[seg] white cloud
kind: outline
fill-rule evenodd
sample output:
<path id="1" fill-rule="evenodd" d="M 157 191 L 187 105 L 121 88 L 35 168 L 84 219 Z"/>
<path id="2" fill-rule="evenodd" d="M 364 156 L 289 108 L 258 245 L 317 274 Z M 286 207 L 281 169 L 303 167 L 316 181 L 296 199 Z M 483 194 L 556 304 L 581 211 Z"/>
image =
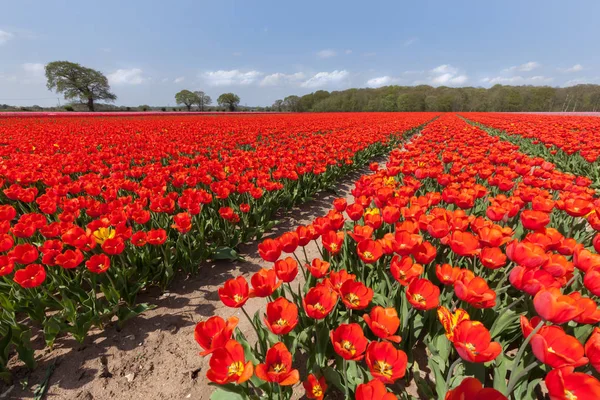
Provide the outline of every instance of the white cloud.
<path id="1" fill-rule="evenodd" d="M 228 70 L 208 71 L 200 75 L 209 85 L 214 86 L 248 85 L 254 83 L 263 73 L 253 70 L 245 72 L 236 69 L 234 70 Z"/>
<path id="2" fill-rule="evenodd" d="M 293 83 L 297 83 L 305 78 L 305 74 L 301 72 L 292 74 L 276 73 L 265 76 L 260 82 L 260 86 L 275 86 Z"/>
<path id="3" fill-rule="evenodd" d="M 414 84 L 419 84 L 426 83 L 435 86 L 454 86 L 461 85 L 465 84 L 468 80 L 468 75 L 460 73 L 459 69 L 451 65 L 447 64 L 443 64 L 434 68 L 429 71 L 430 75 L 428 76 L 426 81 L 415 81 Z"/>
<path id="4" fill-rule="evenodd" d="M 310 88 L 314 88 L 329 85 L 335 85 L 340 83 L 344 81 L 349 75 L 348 71 L 344 70 L 335 70 L 331 72 L 320 72 L 316 74 L 301 84 L 302 87 Z"/>
<path id="5" fill-rule="evenodd" d="M 351 49 L 347 49 L 346 51 L 345 49 L 345 54 L 348 54 L 346 55 L 352 54 L 353 51 Z"/>
<path id="6" fill-rule="evenodd" d="M 571 67 L 567 68 L 558 68 L 558 70 L 564 73 L 568 73 L 579 72 L 583 70 L 585 68 L 580 64 L 576 64 Z"/>
<path id="7" fill-rule="evenodd" d="M 234 52 L 233 51 L 232 56 L 238 57 L 241 57 L 243 53 L 241 52 Z"/>
<path id="8" fill-rule="evenodd" d="M 457 73 L 457 69 L 448 64 L 444 64 L 432 69 L 430 72 L 434 74 L 455 74 Z"/>
<path id="9" fill-rule="evenodd" d="M 177 84 L 183 82 L 185 79 L 185 77 L 178 77 L 174 79 L 174 83 Z"/>
<path id="10" fill-rule="evenodd" d="M 514 85 L 537 84 L 543 84 L 552 82 L 554 80 L 552 77 L 538 76 L 528 77 L 518 76 L 506 77 L 500 76 L 495 77 L 487 77 L 480 80 L 484 83 L 487 83 L 491 85 L 500 84 Z"/>
<path id="11" fill-rule="evenodd" d="M 22 64 L 22 69 L 29 75 L 35 77 L 39 77 L 44 76 L 45 72 L 45 65 L 41 63 L 26 63 Z"/>
<path id="12" fill-rule="evenodd" d="M 434 85 L 460 85 L 465 83 L 469 78 L 465 75 L 457 75 L 446 73 L 432 78 L 431 81 Z"/>
<path id="13" fill-rule="evenodd" d="M 112 51 L 112 49 L 107 47 L 108 48 L 100 48 L 100 51 L 107 53 L 113 52 Z"/>
<path id="14" fill-rule="evenodd" d="M 380 87 L 390 85 L 397 82 L 400 79 L 388 76 L 382 76 L 380 77 L 372 78 L 367 81 L 367 86 L 370 87 Z"/>
<path id="15" fill-rule="evenodd" d="M 318 52 L 317 51 L 317 55 L 318 57 L 323 59 L 335 57 L 338 54 L 333 50 L 329 49 L 325 49 Z"/>
<path id="16" fill-rule="evenodd" d="M 524 72 L 529 72 L 542 66 L 539 63 L 534 61 L 532 61 L 516 66 L 512 66 L 503 70 L 502 72 L 517 72 L 515 71 Z"/>
<path id="17" fill-rule="evenodd" d="M 0 45 L 2 45 L 4 44 L 13 38 L 15 36 L 11 33 L 6 31 L 0 30 Z"/>
<path id="18" fill-rule="evenodd" d="M 118 69 L 112 73 L 107 76 L 110 83 L 116 85 L 136 85 L 144 83 L 147 79 L 143 75 L 142 69 L 138 68 L 133 68 L 129 69 Z"/>
<path id="19" fill-rule="evenodd" d="M 408 47 L 409 46 L 410 46 L 418 41 L 418 38 L 416 37 L 412 37 L 404 41 L 404 46 Z"/>

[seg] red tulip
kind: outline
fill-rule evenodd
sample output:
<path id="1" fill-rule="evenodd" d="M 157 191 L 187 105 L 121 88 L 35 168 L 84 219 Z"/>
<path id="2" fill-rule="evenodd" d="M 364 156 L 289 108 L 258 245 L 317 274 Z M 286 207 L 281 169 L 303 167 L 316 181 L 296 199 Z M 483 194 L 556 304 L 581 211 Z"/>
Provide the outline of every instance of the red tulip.
<path id="1" fill-rule="evenodd" d="M 18 284 L 24 288 L 32 288 L 40 286 L 44 281 L 46 277 L 46 272 L 43 266 L 39 264 L 29 264 L 28 266 L 15 272 L 13 280 Z"/>
<path id="2" fill-rule="evenodd" d="M 596 370 L 596 371 L 600 372 L 600 328 L 595 327 L 591 335 L 587 341 L 585 345 L 585 353 L 587 357 L 592 365 Z"/>
<path id="3" fill-rule="evenodd" d="M 276 290 L 281 286 L 282 282 L 277 280 L 276 273 L 274 269 L 267 269 L 263 268 L 251 276 L 252 291 L 251 289 L 250 293 L 250 297 L 266 297 L 271 295 Z"/>
<path id="4" fill-rule="evenodd" d="M 346 280 L 340 288 L 340 293 L 343 303 L 350 309 L 354 309 L 358 310 L 366 308 L 373 298 L 373 290 L 362 283 L 352 280 Z"/>
<path id="5" fill-rule="evenodd" d="M 338 294 L 330 288 L 328 284 L 322 283 L 310 289 L 303 299 L 303 306 L 306 313 L 310 318 L 319 319 L 325 318 L 334 308 L 337 302 Z"/>
<path id="6" fill-rule="evenodd" d="M 106 272 L 110 267 L 110 259 L 107 255 L 103 254 L 97 254 L 92 256 L 85 264 L 88 270 L 93 273 L 100 274 Z"/>
<path id="7" fill-rule="evenodd" d="M 464 320 L 458 324 L 454 330 L 454 338 L 453 343 L 460 357 L 467 361 L 477 363 L 488 362 L 494 360 L 502 351 L 501 345 L 497 342 L 492 342 L 490 332 L 481 324 L 475 324 L 469 320 Z"/>
<path id="8" fill-rule="evenodd" d="M 269 382 L 276 383 L 282 386 L 290 386 L 296 384 L 300 379 L 298 370 L 292 368 L 292 355 L 286 347 L 284 343 L 278 342 L 266 352 L 266 362 L 262 364 L 258 364 L 255 369 L 256 376 L 262 380 Z"/>
<path id="9" fill-rule="evenodd" d="M 218 384 L 223 385 L 234 382 L 240 384 L 247 381 L 252 377 L 254 368 L 250 361 L 245 362 L 244 350 L 241 344 L 234 340 L 228 340 L 223 347 L 217 348 L 212 354 L 209 364 L 210 368 L 206 375 L 209 380 Z"/>
<path id="10" fill-rule="evenodd" d="M 204 356 L 212 353 L 217 349 L 223 347 L 231 339 L 233 332 L 239 321 L 239 320 L 236 316 L 231 317 L 226 321 L 219 316 L 213 316 L 206 320 L 198 323 L 195 328 L 194 337 L 196 342 L 205 350 L 199 354 Z"/>
<path id="11" fill-rule="evenodd" d="M 218 294 L 222 302 L 228 307 L 237 308 L 241 307 L 245 304 L 249 297 L 249 287 L 247 281 L 241 276 L 236 277 L 238 278 L 233 278 L 226 281 L 223 287 L 218 289 Z"/>
<path id="12" fill-rule="evenodd" d="M 580 315 L 583 311 L 578 305 L 576 300 L 571 297 L 562 294 L 560 289 L 554 288 L 540 290 L 534 297 L 533 303 L 537 313 L 545 320 L 557 324 L 563 324 L 572 320 L 576 317 Z"/>
<path id="13" fill-rule="evenodd" d="M 314 258 L 311 264 L 306 264 L 306 267 L 313 277 L 319 279 L 327 275 L 330 265 L 329 263 L 317 258 Z"/>
<path id="14" fill-rule="evenodd" d="M 297 261 L 290 257 L 276 261 L 274 267 L 275 273 L 276 271 L 277 278 L 284 282 L 288 283 L 294 280 L 298 273 L 298 266 Z"/>
<path id="15" fill-rule="evenodd" d="M 476 277 L 472 279 L 459 279 L 455 281 L 454 286 L 455 292 L 458 298 L 468 303 L 477 308 L 481 308 L 481 309 L 494 307 L 496 303 L 496 294 L 494 290 L 490 289 L 487 283 L 483 278 Z"/>
<path id="16" fill-rule="evenodd" d="M 392 259 L 390 266 L 390 271 L 395 280 L 399 282 L 402 286 L 407 286 L 417 278 L 423 273 L 423 267 L 419 264 L 413 263 L 412 257 L 402 257 L 395 255 Z"/>
<path id="17" fill-rule="evenodd" d="M 359 384 L 356 389 L 355 400 L 397 400 L 397 397 L 393 394 L 388 392 L 383 382 L 379 380 L 375 379 L 365 384 Z"/>
<path id="18" fill-rule="evenodd" d="M 507 400 L 507 397 L 498 391 L 492 388 L 484 388 L 480 381 L 478 379 L 471 377 L 465 377 L 462 381 L 459 386 L 447 392 L 444 400 Z"/>
<path id="19" fill-rule="evenodd" d="M 276 262 L 281 254 L 281 246 L 278 240 L 270 239 L 266 239 L 258 245 L 259 256 L 260 255 L 262 259 L 268 262 Z"/>
<path id="20" fill-rule="evenodd" d="M 411 282 L 406 291 L 406 296 L 410 304 L 415 308 L 419 310 L 428 310 L 434 308 L 436 308 L 439 304 L 440 289 L 427 279 L 419 279 Z"/>
<path id="21" fill-rule="evenodd" d="M 364 314 L 363 318 L 371 330 L 377 337 L 397 343 L 401 341 L 400 336 L 394 336 L 400 325 L 400 320 L 395 309 L 396 308 L 384 308 L 380 306 L 376 306 L 371 310 L 370 314 Z"/>
<path id="22" fill-rule="evenodd" d="M 298 307 L 283 297 L 279 297 L 274 301 L 267 304 L 266 310 L 266 314 L 264 318 L 265 325 L 276 335 L 284 335 L 292 331 L 298 323 Z"/>
<path id="23" fill-rule="evenodd" d="M 580 372 L 575 372 L 573 367 L 562 368 L 551 370 L 546 376 L 544 381 L 548 390 L 550 400 L 593 400 L 600 399 L 600 381 L 590 375 Z"/>
<path id="24" fill-rule="evenodd" d="M 326 381 L 324 377 L 318 378 L 313 374 L 309 374 L 307 378 L 303 383 L 305 389 L 305 393 L 306 397 L 310 399 L 323 400 L 326 391 L 328 387 Z"/>
<path id="25" fill-rule="evenodd" d="M 393 383 L 398 379 L 404 377 L 407 365 L 407 356 L 405 352 L 397 349 L 389 342 L 371 342 L 368 347 L 366 353 L 366 362 L 373 377 L 380 380 L 385 383 Z"/>
<path id="26" fill-rule="evenodd" d="M 550 215 L 546 212 L 531 210 L 524 210 L 521 214 L 520 218 L 524 228 L 531 230 L 538 230 L 543 228 L 550 223 Z"/>
<path id="27" fill-rule="evenodd" d="M 368 341 L 365 337 L 362 329 L 360 325 L 355 323 L 349 324 L 340 324 L 335 330 L 331 331 L 330 336 L 335 352 L 344 359 L 356 361 L 360 360 L 364 357 L 364 353 L 367 347 Z"/>
<path id="28" fill-rule="evenodd" d="M 557 326 L 547 326 L 546 328 L 539 331 L 532 338 L 530 343 L 534 354 L 539 361 L 548 365 L 553 368 L 561 368 L 567 366 L 577 367 L 588 363 L 588 359 L 584 355 L 584 347 L 576 338 L 565 333 L 564 330 Z"/>
<path id="29" fill-rule="evenodd" d="M 357 248 L 357 253 L 360 258 L 364 262 L 368 264 L 375 263 L 383 254 L 383 249 L 380 242 L 369 239 L 368 240 L 364 240 L 358 243 Z"/>

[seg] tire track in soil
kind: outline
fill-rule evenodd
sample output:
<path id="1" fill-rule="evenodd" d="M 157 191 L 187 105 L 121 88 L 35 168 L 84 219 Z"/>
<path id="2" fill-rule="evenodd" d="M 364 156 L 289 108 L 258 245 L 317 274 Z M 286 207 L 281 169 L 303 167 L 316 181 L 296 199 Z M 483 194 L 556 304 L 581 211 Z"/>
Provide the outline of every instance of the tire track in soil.
<path id="1" fill-rule="evenodd" d="M 54 364 L 55 368 L 48 385 L 47 399 L 101 400 L 129 399 L 134 400 L 165 399 L 183 399 L 208 400 L 213 390 L 205 376 L 210 358 L 199 356 L 200 348 L 194 340 L 193 333 L 196 323 L 214 315 L 223 317 L 238 316 L 238 327 L 253 344 L 256 339 L 256 334 L 241 310 L 225 307 L 220 301 L 217 291 L 226 280 L 242 275 L 249 281 L 252 274 L 262 268 L 271 268 L 273 264 L 263 261 L 258 254 L 258 241 L 239 247 L 246 262 L 221 261 L 203 264 L 200 275 L 190 278 L 176 277 L 168 292 L 160 293 L 157 288 L 152 288 L 139 296 L 139 301 L 158 305 L 157 307 L 127 322 L 119 332 L 115 323 L 102 330 L 93 329 L 82 345 L 67 335 L 58 339 L 53 349 L 45 349 L 42 336 L 38 333 L 34 341 L 38 365 L 35 371 L 28 373 L 24 366 L 13 359 L 14 387 L 0 386 L 0 398 L 15 399 L 32 398 L 36 385 L 42 382 L 48 368 Z M 302 204 L 278 216 L 279 223 L 263 237 L 276 237 L 301 225 L 309 224 L 317 217 L 325 215 L 332 207 L 332 201 L 339 196 L 353 202 L 352 190 L 355 182 L 361 175 L 371 173 L 366 165 L 339 180 L 335 190 L 328 190 L 315 195 L 315 200 Z M 252 317 L 257 310 L 265 309 L 266 299 L 256 298 L 248 301 L 244 307 Z M 310 259 L 320 256 L 315 242 L 311 241 L 305 248 Z M 293 399 L 302 397 L 304 390 L 299 383 L 295 388 Z M 385 156 L 370 160 L 384 164 L 389 157 Z M 19 381 L 27 380 L 29 387 L 24 390 Z M 416 395 L 416 388 L 408 387 L 409 393 Z M 304 259 L 301 249 L 297 254 L 300 259 Z M 418 130 L 409 140 L 419 134 Z"/>

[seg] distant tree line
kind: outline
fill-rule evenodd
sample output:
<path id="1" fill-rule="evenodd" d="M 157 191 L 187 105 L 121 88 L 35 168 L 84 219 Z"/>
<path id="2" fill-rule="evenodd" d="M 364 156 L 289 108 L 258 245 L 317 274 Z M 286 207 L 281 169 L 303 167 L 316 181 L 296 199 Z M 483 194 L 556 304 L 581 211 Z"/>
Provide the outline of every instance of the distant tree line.
<path id="1" fill-rule="evenodd" d="M 389 86 L 378 88 L 350 89 L 330 92 L 321 90 L 302 96 L 293 95 L 277 101 L 271 106 L 271 111 L 285 111 L 300 112 L 311 111 L 318 112 L 341 111 L 439 111 L 443 112 L 476 111 L 501 111 L 506 112 L 525 111 L 552 111 L 556 112 L 593 111 L 600 111 L 600 85 L 583 84 L 570 87 L 560 88 L 545 86 L 512 86 L 496 85 L 490 88 L 472 87 L 457 88 L 445 87 L 434 87 L 426 85 L 412 86 Z"/>

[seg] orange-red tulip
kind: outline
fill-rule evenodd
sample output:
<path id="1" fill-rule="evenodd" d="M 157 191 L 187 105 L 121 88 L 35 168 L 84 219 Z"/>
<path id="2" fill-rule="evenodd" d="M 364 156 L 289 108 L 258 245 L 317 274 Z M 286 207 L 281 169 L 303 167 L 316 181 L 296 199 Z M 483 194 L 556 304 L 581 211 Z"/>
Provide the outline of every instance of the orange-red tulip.
<path id="1" fill-rule="evenodd" d="M 458 298 L 468 303 L 477 308 L 491 308 L 495 306 L 496 302 L 496 294 L 494 290 L 490 289 L 487 283 L 483 278 L 477 277 L 471 279 L 460 279 L 455 281 L 454 286 L 455 292 Z"/>
<path id="2" fill-rule="evenodd" d="M 375 379 L 365 384 L 361 384 L 357 386 L 356 391 L 355 400 L 397 400 L 397 397 L 393 394 L 388 392 L 383 382 L 379 380 Z"/>
<path id="3" fill-rule="evenodd" d="M 345 281 L 340 288 L 341 298 L 346 307 L 357 310 L 366 308 L 372 300 L 374 294 L 372 289 L 364 285 L 363 283 L 352 280 Z"/>
<path id="4" fill-rule="evenodd" d="M 393 383 L 398 379 L 404 377 L 407 365 L 407 356 L 405 352 L 397 349 L 389 342 L 371 342 L 368 347 L 366 353 L 366 362 L 373 377 L 380 380 L 385 383 Z"/>
<path id="5" fill-rule="evenodd" d="M 585 345 L 585 353 L 590 362 L 595 369 L 600 373 L 600 328 L 595 327 L 591 335 L 587 341 Z"/>
<path id="6" fill-rule="evenodd" d="M 278 240 L 270 239 L 266 239 L 258 245 L 259 254 L 263 260 L 270 262 L 274 262 L 278 259 L 281 254 L 281 246 Z"/>
<path id="7" fill-rule="evenodd" d="M 266 314 L 264 317 L 265 324 L 274 335 L 285 335 L 294 329 L 298 323 L 298 309 L 296 305 L 283 297 L 279 297 L 275 301 L 267 303 Z"/>
<path id="8" fill-rule="evenodd" d="M 250 297 L 266 297 L 271 295 L 276 290 L 277 290 L 282 283 L 280 280 L 278 283 L 276 273 L 274 269 L 267 269 L 263 268 L 251 276 L 252 291 L 251 289 L 250 293 Z"/>
<path id="9" fill-rule="evenodd" d="M 577 367 L 588 363 L 588 359 L 584 355 L 584 347 L 576 338 L 565 333 L 563 329 L 557 326 L 547 326 L 532 337 L 531 342 L 532 351 L 539 361 L 553 368 L 561 368 L 567 366 Z"/>
<path id="10" fill-rule="evenodd" d="M 311 264 L 306 264 L 306 267 L 313 277 L 319 279 L 327 275 L 331 263 L 329 263 L 317 258 L 312 260 Z"/>
<path id="11" fill-rule="evenodd" d="M 573 372 L 575 368 L 569 367 L 551 370 L 546 376 L 544 381 L 548 390 L 550 400 L 595 400 L 600 399 L 600 381 L 590 375 L 580 372 Z"/>
<path id="12" fill-rule="evenodd" d="M 299 371 L 292 368 L 292 355 L 286 347 L 284 343 L 278 342 L 267 351 L 265 363 L 258 364 L 255 369 L 255 374 L 260 379 L 269 382 L 276 383 L 282 386 L 288 386 L 296 384 L 300 380 Z"/>
<path id="13" fill-rule="evenodd" d="M 364 262 L 368 264 L 375 263 L 383 254 L 383 248 L 381 244 L 377 241 L 369 239 L 362 241 L 358 243 L 357 248 L 357 253 L 360 258 Z"/>
<path id="14" fill-rule="evenodd" d="M 247 282 L 242 276 L 238 276 L 240 277 L 230 279 L 226 281 L 223 287 L 218 289 L 218 294 L 221 300 L 226 306 L 236 308 L 242 307 L 245 304 L 249 297 L 249 287 Z"/>
<path id="15" fill-rule="evenodd" d="M 297 261 L 290 257 L 276 261 L 274 267 L 276 274 L 277 278 L 284 282 L 288 283 L 293 281 L 296 277 L 298 273 L 298 265 Z"/>
<path id="16" fill-rule="evenodd" d="M 310 318 L 319 319 L 323 319 L 332 311 L 336 304 L 338 296 L 336 292 L 331 289 L 328 284 L 322 283 L 310 289 L 303 300 L 303 306 L 306 313 Z"/>
<path id="17" fill-rule="evenodd" d="M 350 324 L 341 324 L 334 330 L 330 332 L 330 338 L 336 353 L 346 360 L 350 360 L 357 361 L 362 359 L 368 344 L 368 340 L 366 338 L 360 325 L 356 323 L 352 323 Z"/>
<path id="18" fill-rule="evenodd" d="M 445 397 L 445 400 L 507 400 L 507 398 L 500 392 L 492 388 L 484 388 L 480 381 L 478 379 L 471 377 L 465 377 L 458 387 L 448 391 Z"/>
<path id="19" fill-rule="evenodd" d="M 204 350 L 200 355 L 207 355 L 213 352 L 218 348 L 223 347 L 231 337 L 235 328 L 240 320 L 237 317 L 233 316 L 226 321 L 219 316 L 213 316 L 206 320 L 198 323 L 195 328 L 194 337 L 196 341 Z"/>
<path id="20" fill-rule="evenodd" d="M 545 320 L 557 324 L 562 324 L 570 321 L 582 313 L 583 311 L 578 305 L 577 301 L 571 297 L 561 293 L 560 289 L 554 288 L 540 290 L 535 296 L 533 300 L 533 303 L 537 313 Z"/>
<path id="21" fill-rule="evenodd" d="M 490 332 L 481 324 L 475 324 L 469 320 L 464 320 L 458 324 L 454 330 L 454 338 L 453 343 L 460 357 L 467 361 L 477 363 L 488 362 L 494 360 L 502 351 L 501 345 L 497 342 L 492 342 Z"/>
<path id="22" fill-rule="evenodd" d="M 414 308 L 420 310 L 427 310 L 438 307 L 440 292 L 439 288 L 427 279 L 422 278 L 411 282 L 407 289 L 406 294 L 407 299 Z"/>
<path id="23" fill-rule="evenodd" d="M 401 341 L 401 336 L 394 336 L 400 325 L 400 320 L 398 317 L 397 311 L 392 307 L 388 308 L 384 308 L 380 306 L 376 306 L 371 310 L 370 314 L 364 314 L 363 318 L 371 330 L 377 337 L 397 343 Z"/>
<path id="24" fill-rule="evenodd" d="M 402 286 L 407 286 L 413 281 L 420 276 L 423 272 L 423 267 L 419 264 L 414 263 L 411 257 L 408 256 L 402 257 L 395 255 L 392 259 L 390 266 L 390 271 L 395 280 L 399 282 Z"/>
<path id="25" fill-rule="evenodd" d="M 218 384 L 223 385 L 234 382 L 239 384 L 247 381 L 252 377 L 254 368 L 250 361 L 245 362 L 244 350 L 241 344 L 234 340 L 228 340 L 224 346 L 217 349 L 213 352 L 209 364 L 210 368 L 206 375 L 209 380 Z"/>
<path id="26" fill-rule="evenodd" d="M 317 378 L 314 374 L 309 374 L 307 378 L 303 383 L 305 390 L 305 394 L 307 398 L 312 399 L 319 400 L 323 400 L 326 391 L 328 387 L 326 381 L 324 377 Z"/>

